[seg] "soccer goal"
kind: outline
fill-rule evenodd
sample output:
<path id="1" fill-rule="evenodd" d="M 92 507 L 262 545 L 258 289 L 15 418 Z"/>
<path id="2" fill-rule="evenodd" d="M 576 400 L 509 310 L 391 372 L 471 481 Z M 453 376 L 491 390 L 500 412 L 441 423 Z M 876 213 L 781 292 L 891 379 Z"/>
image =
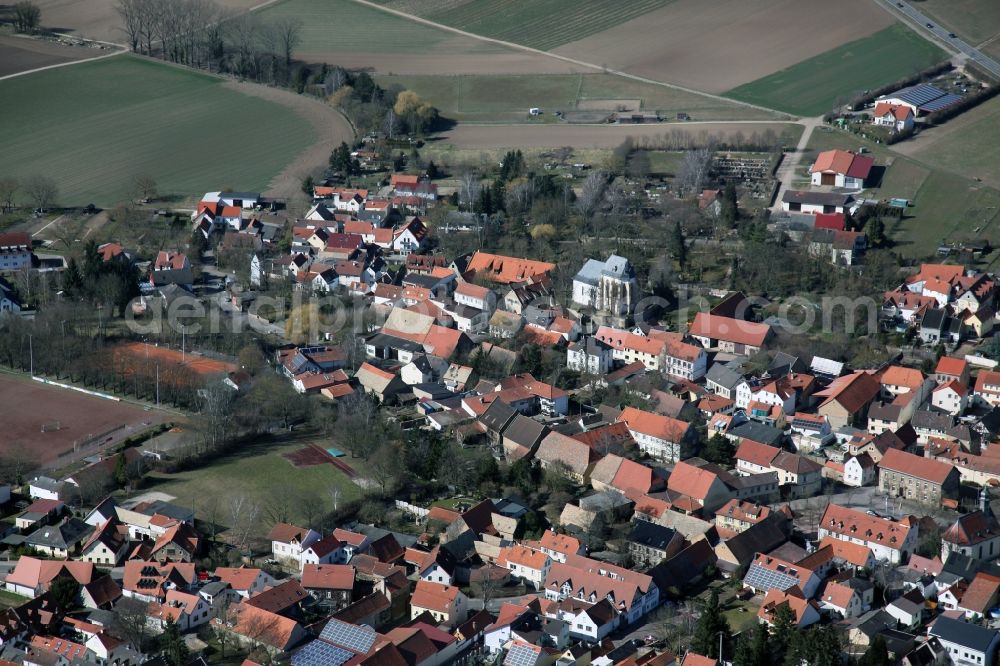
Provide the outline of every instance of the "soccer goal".
<path id="1" fill-rule="evenodd" d="M 52 432 L 57 431 L 61 429 L 61 425 L 60 421 L 52 421 L 48 422 L 42 423 L 41 428 L 41 432 Z"/>

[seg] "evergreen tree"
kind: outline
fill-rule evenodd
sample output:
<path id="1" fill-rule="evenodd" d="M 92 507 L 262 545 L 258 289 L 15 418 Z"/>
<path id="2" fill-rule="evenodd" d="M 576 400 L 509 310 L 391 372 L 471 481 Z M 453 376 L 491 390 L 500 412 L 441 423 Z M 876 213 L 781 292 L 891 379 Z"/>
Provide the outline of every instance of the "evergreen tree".
<path id="1" fill-rule="evenodd" d="M 708 440 L 703 450 L 702 455 L 704 459 L 717 464 L 731 464 L 734 458 L 736 451 L 734 443 L 728 438 L 718 433 L 714 433 Z"/>
<path id="2" fill-rule="evenodd" d="M 179 628 L 173 620 L 174 619 L 168 617 L 164 627 L 164 631 L 160 638 L 161 643 L 162 655 L 168 666 L 186 666 L 190 658 L 190 651 Z"/>
<path id="3" fill-rule="evenodd" d="M 735 185 L 733 182 L 728 182 L 723 191 L 721 202 L 720 219 L 730 228 L 734 228 L 739 216 L 737 196 Z"/>
<path id="4" fill-rule="evenodd" d="M 426 170 L 427 177 L 432 180 L 437 179 L 441 177 L 441 172 L 435 163 L 431 160 L 427 165 Z"/>
<path id="5" fill-rule="evenodd" d="M 768 639 L 768 632 L 765 625 L 755 624 L 741 634 L 737 643 L 733 660 L 734 666 L 770 666 L 771 662 Z"/>
<path id="6" fill-rule="evenodd" d="M 102 259 L 98 251 L 98 247 L 95 240 L 91 239 L 86 242 L 83 252 L 83 257 L 82 276 L 85 283 L 93 284 L 102 272 Z"/>
<path id="7" fill-rule="evenodd" d="M 795 614 L 787 604 L 782 604 L 775 612 L 771 630 L 771 643 L 775 656 L 775 663 L 784 662 L 787 653 L 792 652 L 791 645 L 796 633 L 795 624 Z"/>
<path id="8" fill-rule="evenodd" d="M 119 453 L 116 458 L 115 467 L 113 474 L 113 478 L 116 484 L 120 487 L 124 487 L 128 481 L 127 464 L 124 453 Z"/>
<path id="9" fill-rule="evenodd" d="M 68 262 L 67 267 L 62 276 L 62 288 L 65 294 L 69 297 L 76 297 L 81 293 L 83 286 L 83 280 L 79 266 L 75 257 L 71 257 Z"/>
<path id="10" fill-rule="evenodd" d="M 889 658 L 888 650 L 883 635 L 877 634 L 859 662 L 859 666 L 890 666 L 891 662 Z"/>
<path id="11" fill-rule="evenodd" d="M 685 269 L 687 262 L 687 253 L 686 240 L 681 226 L 679 221 L 675 221 L 673 232 L 670 242 L 670 248 L 681 270 Z"/>
<path id="12" fill-rule="evenodd" d="M 719 659 L 720 637 L 721 633 L 723 655 L 732 655 L 732 634 L 727 621 L 723 615 L 719 604 L 718 591 L 713 589 L 696 627 L 690 648 L 695 652 L 713 659 Z"/>
<path id="13" fill-rule="evenodd" d="M 882 218 L 877 216 L 872 219 L 869 225 L 868 237 L 869 243 L 872 247 L 879 248 L 883 247 L 886 244 L 887 240 L 885 233 L 885 226 Z"/>

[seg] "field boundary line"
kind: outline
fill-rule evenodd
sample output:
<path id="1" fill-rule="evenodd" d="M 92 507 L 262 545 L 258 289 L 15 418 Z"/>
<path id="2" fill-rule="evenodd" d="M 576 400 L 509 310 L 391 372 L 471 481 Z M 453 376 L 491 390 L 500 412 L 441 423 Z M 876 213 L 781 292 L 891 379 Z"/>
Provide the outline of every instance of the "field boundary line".
<path id="1" fill-rule="evenodd" d="M 36 73 L 48 70 L 91 62 L 94 62 L 112 57 L 119 56 L 128 51 L 119 50 L 111 53 L 89 58 L 48 65 L 3 76 L 0 76 L 0 81 L 11 79 L 22 76 Z"/>
<path id="2" fill-rule="evenodd" d="M 38 376 L 31 376 L 31 379 L 40 383 L 61 388 L 75 391 L 96 397 L 117 402 L 121 402 L 121 398 L 112 395 L 99 392 L 51 380 Z"/>
<path id="3" fill-rule="evenodd" d="M 672 89 L 736 105 L 772 113 L 784 118 L 795 119 L 799 116 L 763 106 L 742 101 L 644 77 L 551 52 L 462 30 L 411 14 L 380 5 L 369 0 L 351 0 L 358 4 L 435 28 L 470 38 L 541 56 L 552 58 L 593 70 L 598 73 L 609 73 L 643 83 Z"/>

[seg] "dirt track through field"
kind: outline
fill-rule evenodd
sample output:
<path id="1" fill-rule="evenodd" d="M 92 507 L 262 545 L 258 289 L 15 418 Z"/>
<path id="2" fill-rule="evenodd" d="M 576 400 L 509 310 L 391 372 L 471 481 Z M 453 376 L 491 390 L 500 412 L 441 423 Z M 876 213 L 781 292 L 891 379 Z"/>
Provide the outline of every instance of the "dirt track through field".
<path id="1" fill-rule="evenodd" d="M 354 130 L 343 114 L 324 102 L 304 95 L 297 95 L 288 91 L 245 82 L 228 81 L 223 85 L 239 92 L 281 104 L 290 108 L 314 126 L 319 138 L 271 181 L 266 191 L 266 195 L 289 200 L 301 194 L 300 186 L 303 178 L 314 170 L 327 164 L 331 151 L 342 142 L 351 143 L 355 136 Z M 269 131 L 280 131 L 280 128 L 273 128 Z"/>
<path id="2" fill-rule="evenodd" d="M 835 3 L 816 0 L 714 0 L 678 0 L 663 8 L 555 50 L 555 54 L 599 63 L 636 75 L 714 93 L 719 93 L 770 74 L 853 40 L 860 39 L 892 24 L 895 20 L 870 0 L 839 0 Z"/>
<path id="3" fill-rule="evenodd" d="M 655 145 L 659 139 L 677 130 L 696 137 L 701 134 L 729 135 L 738 132 L 747 133 L 771 129 L 780 134 L 791 122 L 771 121 L 735 121 L 729 122 L 683 123 L 632 125 L 460 125 L 441 135 L 440 142 L 461 149 L 487 149 L 520 147 L 539 148 L 570 146 L 579 148 L 615 149 L 627 138 L 632 138 L 638 145 L 651 144 Z"/>

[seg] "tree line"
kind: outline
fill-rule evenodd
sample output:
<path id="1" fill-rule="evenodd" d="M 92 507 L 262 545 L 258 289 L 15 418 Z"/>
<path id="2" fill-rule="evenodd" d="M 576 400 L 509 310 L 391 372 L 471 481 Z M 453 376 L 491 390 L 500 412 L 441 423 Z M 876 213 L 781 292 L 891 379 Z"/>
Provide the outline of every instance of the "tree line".
<path id="1" fill-rule="evenodd" d="M 210 0 L 117 0 L 116 7 L 129 48 L 135 52 L 194 67 L 232 74 L 262 82 L 287 84 L 291 78 L 294 53 L 301 41 L 302 23 L 296 18 L 282 17 L 263 22 L 252 12 L 238 12 Z"/>

